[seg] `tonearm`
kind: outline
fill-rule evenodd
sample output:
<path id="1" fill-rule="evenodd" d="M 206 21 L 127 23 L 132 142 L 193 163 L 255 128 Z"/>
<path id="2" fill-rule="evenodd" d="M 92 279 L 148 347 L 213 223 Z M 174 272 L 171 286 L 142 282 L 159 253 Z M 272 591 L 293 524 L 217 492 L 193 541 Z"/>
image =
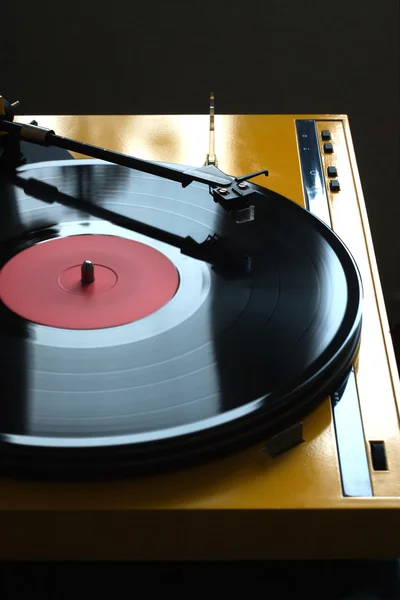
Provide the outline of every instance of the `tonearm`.
<path id="1" fill-rule="evenodd" d="M 254 219 L 254 208 L 250 200 L 257 195 L 257 188 L 247 181 L 257 176 L 269 173 L 264 170 L 239 177 L 229 176 L 209 161 L 202 167 L 189 167 L 181 165 L 169 166 L 165 164 L 145 160 L 57 135 L 53 130 L 42 127 L 34 123 L 27 124 L 14 122 L 14 109 L 19 103 L 11 104 L 0 96 L 0 146 L 3 150 L 3 159 L 0 163 L 0 170 L 5 168 L 13 184 L 23 189 L 29 195 L 48 203 L 56 202 L 82 210 L 121 226 L 139 232 L 179 248 L 183 254 L 211 263 L 218 271 L 239 276 L 252 270 L 250 257 L 230 244 L 229 240 L 223 240 L 217 235 L 209 236 L 204 242 L 199 243 L 189 237 L 182 237 L 153 227 L 97 206 L 83 198 L 73 198 L 59 191 L 56 187 L 37 180 L 19 177 L 17 169 L 21 153 L 20 148 L 21 141 L 49 147 L 57 147 L 177 182 L 186 187 L 195 182 L 206 184 L 214 200 L 235 217 L 236 223 L 244 223 Z"/>

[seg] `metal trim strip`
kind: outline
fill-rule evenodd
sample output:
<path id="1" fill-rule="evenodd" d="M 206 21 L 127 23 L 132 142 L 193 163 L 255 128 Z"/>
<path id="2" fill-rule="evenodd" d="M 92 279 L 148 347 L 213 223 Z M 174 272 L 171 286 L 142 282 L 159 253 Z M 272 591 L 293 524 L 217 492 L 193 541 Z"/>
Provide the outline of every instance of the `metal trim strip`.
<path id="1" fill-rule="evenodd" d="M 371 497 L 373 494 L 360 411 L 359 400 L 354 371 L 352 370 L 345 382 L 337 392 L 331 396 L 331 400 L 343 494 L 347 497 Z M 327 225 L 331 228 L 331 219 L 321 158 L 320 147 L 315 120 L 299 120 L 295 121 L 306 209 L 323 221 Z"/>

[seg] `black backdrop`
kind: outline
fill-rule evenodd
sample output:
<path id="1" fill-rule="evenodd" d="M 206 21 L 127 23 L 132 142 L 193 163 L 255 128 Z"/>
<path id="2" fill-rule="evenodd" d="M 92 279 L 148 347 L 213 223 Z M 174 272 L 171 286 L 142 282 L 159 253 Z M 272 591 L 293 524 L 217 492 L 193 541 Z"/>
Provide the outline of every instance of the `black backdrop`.
<path id="1" fill-rule="evenodd" d="M 207 113 L 209 90 L 215 91 L 217 113 L 250 113 L 335 112 L 349 114 L 391 324 L 400 323 L 400 286 L 399 281 L 400 243 L 397 228 L 400 223 L 398 74 L 399 68 L 399 0 L 337 0 L 330 2 L 315 0 L 251 0 L 244 2 L 139 2 L 134 0 L 53 2 L 22 0 L 2 3 L 0 46 L 0 92 L 11 100 L 20 99 L 22 114 Z"/>

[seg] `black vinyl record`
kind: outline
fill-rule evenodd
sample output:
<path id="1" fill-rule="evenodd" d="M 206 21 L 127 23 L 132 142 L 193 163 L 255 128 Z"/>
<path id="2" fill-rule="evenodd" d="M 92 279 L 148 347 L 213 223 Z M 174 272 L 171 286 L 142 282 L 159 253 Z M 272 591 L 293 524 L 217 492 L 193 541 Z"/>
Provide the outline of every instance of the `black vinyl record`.
<path id="1" fill-rule="evenodd" d="M 65 193 L 181 236 L 190 236 L 199 242 L 216 233 L 252 257 L 252 273 L 226 278 L 204 262 L 181 254 L 178 249 L 56 203 L 49 204 L 25 195 L 22 190 L 3 180 L 0 223 L 1 267 L 26 248 L 51 240 L 84 234 L 122 237 L 152 246 L 167 257 L 176 267 L 180 283 L 172 299 L 148 316 L 119 326 L 80 330 L 46 326 L 25 319 L 0 302 L 0 467 L 2 471 L 61 477 L 87 477 L 105 474 L 136 473 L 175 467 L 218 456 L 263 440 L 296 422 L 319 401 L 336 390 L 350 370 L 360 337 L 362 288 L 359 273 L 350 253 L 332 230 L 302 207 L 271 191 L 255 185 L 255 220 L 238 225 L 211 197 L 207 186 L 195 183 L 185 188 L 176 183 L 95 160 L 70 160 L 21 167 L 18 175 L 50 183 Z"/>

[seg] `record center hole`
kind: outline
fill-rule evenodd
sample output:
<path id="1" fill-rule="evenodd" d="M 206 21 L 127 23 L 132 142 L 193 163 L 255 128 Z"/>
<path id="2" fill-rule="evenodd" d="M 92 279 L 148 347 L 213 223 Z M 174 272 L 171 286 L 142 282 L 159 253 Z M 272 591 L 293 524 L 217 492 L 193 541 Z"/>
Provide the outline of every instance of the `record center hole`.
<path id="1" fill-rule="evenodd" d="M 58 278 L 58 285 L 65 291 L 72 294 L 84 294 L 86 295 L 103 293 L 109 290 L 115 286 L 118 280 L 118 274 L 112 269 L 103 265 L 93 263 L 95 274 L 95 280 L 89 284 L 82 282 L 82 264 L 78 264 L 68 268 L 61 273 Z"/>

